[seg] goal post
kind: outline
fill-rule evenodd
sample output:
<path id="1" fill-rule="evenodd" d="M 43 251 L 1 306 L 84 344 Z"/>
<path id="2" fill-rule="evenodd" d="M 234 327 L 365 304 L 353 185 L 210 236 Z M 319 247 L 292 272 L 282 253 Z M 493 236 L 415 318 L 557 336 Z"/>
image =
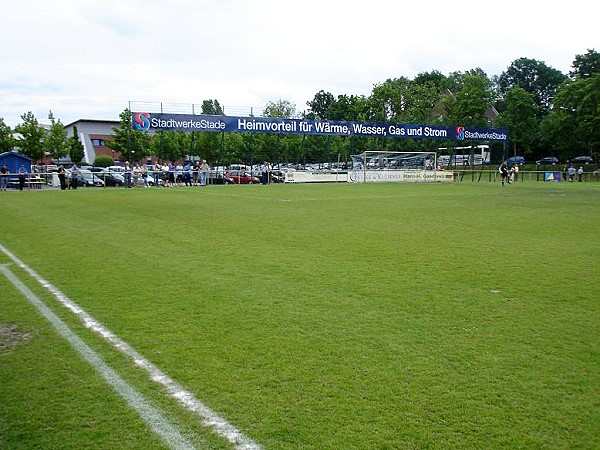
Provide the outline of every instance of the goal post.
<path id="1" fill-rule="evenodd" d="M 348 173 L 350 183 L 351 182 L 430 182 L 453 181 L 453 173 L 438 169 L 436 151 L 420 151 L 406 152 L 384 151 L 366 151 L 357 155 L 352 155 L 352 168 Z"/>

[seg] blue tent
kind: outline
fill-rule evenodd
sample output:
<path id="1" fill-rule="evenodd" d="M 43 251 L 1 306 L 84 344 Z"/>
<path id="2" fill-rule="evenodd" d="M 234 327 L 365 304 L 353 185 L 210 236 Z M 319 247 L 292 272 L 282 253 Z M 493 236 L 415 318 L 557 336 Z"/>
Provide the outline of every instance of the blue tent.
<path id="1" fill-rule="evenodd" d="M 9 151 L 11 152 L 0 153 L 0 168 L 5 163 L 10 173 L 17 173 L 21 165 L 24 165 L 28 173 L 31 173 L 32 159 L 19 153 L 15 151 Z"/>

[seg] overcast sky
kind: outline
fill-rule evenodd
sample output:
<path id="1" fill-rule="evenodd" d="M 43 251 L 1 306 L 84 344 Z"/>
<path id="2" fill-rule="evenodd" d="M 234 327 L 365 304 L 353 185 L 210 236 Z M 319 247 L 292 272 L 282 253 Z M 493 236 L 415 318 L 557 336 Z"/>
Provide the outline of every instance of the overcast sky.
<path id="1" fill-rule="evenodd" d="M 2 19 L 0 29 L 0 115 L 10 127 L 21 122 L 20 115 L 31 110 L 41 123 L 46 123 L 49 109 L 65 124 L 81 119 L 119 119 L 119 114 L 132 102 L 198 105 L 207 99 L 217 99 L 229 115 L 260 114 L 267 102 L 283 99 L 294 103 L 298 112 L 307 109 L 306 104 L 321 89 L 336 95 L 369 95 L 374 84 L 402 76 L 412 78 L 423 72 L 437 70 L 445 74 L 481 67 L 489 76 L 501 74 L 516 58 L 533 58 L 567 74 L 576 55 L 591 49 L 600 50 L 599 7 L 590 0 L 575 0 L 555 5 L 524 0 L 485 2 L 470 0 L 445 1 L 355 0 L 305 0 L 294 2 L 279 0 L 147 0 L 134 2 L 126 0 L 0 0 Z"/>

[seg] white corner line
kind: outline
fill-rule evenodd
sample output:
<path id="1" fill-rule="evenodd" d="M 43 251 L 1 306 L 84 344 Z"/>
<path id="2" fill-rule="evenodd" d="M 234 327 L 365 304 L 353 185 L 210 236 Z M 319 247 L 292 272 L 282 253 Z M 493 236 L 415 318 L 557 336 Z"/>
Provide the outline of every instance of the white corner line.
<path id="1" fill-rule="evenodd" d="M 193 444 L 180 433 L 168 420 L 159 408 L 152 405 L 149 401 L 114 370 L 104 362 L 101 356 L 92 349 L 79 337 L 55 314 L 49 309 L 45 303 L 28 288 L 8 269 L 7 265 L 0 265 L 0 270 L 4 275 L 54 327 L 61 336 L 66 339 L 85 361 L 89 363 L 96 371 L 127 403 L 131 408 L 135 410 L 148 426 L 157 434 L 173 449 L 181 450 L 194 449 Z"/>
<path id="2" fill-rule="evenodd" d="M 261 450 L 262 447 L 205 405 L 190 392 L 186 390 L 178 383 L 145 358 L 128 344 L 105 327 L 64 294 L 0 244 L 0 251 L 4 254 L 33 278 L 49 292 L 65 307 L 79 317 L 86 327 L 94 331 L 118 350 L 132 359 L 135 365 L 145 370 L 149 375 L 151 380 L 163 386 L 169 395 L 189 411 L 199 416 L 204 424 L 212 429 L 219 435 L 225 438 L 239 450 Z"/>

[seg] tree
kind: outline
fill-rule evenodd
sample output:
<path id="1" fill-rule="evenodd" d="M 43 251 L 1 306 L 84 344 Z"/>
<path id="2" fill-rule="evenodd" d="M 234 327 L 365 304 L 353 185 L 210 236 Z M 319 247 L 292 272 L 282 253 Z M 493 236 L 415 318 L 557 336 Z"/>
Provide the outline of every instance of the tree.
<path id="1" fill-rule="evenodd" d="M 569 76 L 574 80 L 590 78 L 600 73 L 600 54 L 594 50 L 588 50 L 585 55 L 576 55 L 575 59 L 572 64 L 573 70 L 569 72 Z"/>
<path id="2" fill-rule="evenodd" d="M 12 129 L 5 123 L 3 118 L 0 118 L 0 153 L 11 151 L 14 149 L 16 142 L 13 136 Z"/>
<path id="3" fill-rule="evenodd" d="M 309 107 L 309 111 L 307 117 L 317 120 L 326 120 L 329 118 L 328 113 L 329 108 L 335 101 L 333 94 L 320 90 L 314 97 L 312 101 L 307 101 L 307 106 Z"/>
<path id="4" fill-rule="evenodd" d="M 40 126 L 38 121 L 31 111 L 22 115 L 21 118 L 23 122 L 15 127 L 15 131 L 21 135 L 21 139 L 19 139 L 17 144 L 23 154 L 29 157 L 34 161 L 38 161 L 42 159 L 44 155 L 44 144 L 45 130 Z"/>
<path id="5" fill-rule="evenodd" d="M 56 121 L 51 110 L 49 113 L 48 118 L 51 123 L 50 130 L 44 141 L 44 148 L 46 153 L 51 155 L 54 160 L 57 160 L 66 155 L 69 150 L 67 146 L 67 132 L 60 120 Z"/>
<path id="6" fill-rule="evenodd" d="M 492 95 L 491 88 L 491 82 L 487 77 L 480 74 L 468 74 L 463 77 L 462 83 L 462 88 L 459 92 L 447 97 L 443 100 L 444 108 L 444 122 L 453 125 L 463 125 L 471 127 L 488 127 L 488 122 L 486 113 L 491 104 Z"/>
<path id="7" fill-rule="evenodd" d="M 209 99 L 210 100 L 205 100 L 203 101 L 201 109 L 202 109 L 202 114 L 211 115 L 225 115 L 223 110 L 218 101 L 217 100 Z"/>
<path id="8" fill-rule="evenodd" d="M 281 100 L 281 99 L 275 102 L 268 102 L 263 111 L 263 116 L 273 118 L 293 118 L 297 117 L 296 108 L 295 104 L 287 100 Z"/>
<path id="9" fill-rule="evenodd" d="M 567 77 L 559 71 L 546 65 L 544 62 L 537 61 L 533 59 L 521 58 L 514 61 L 505 72 L 498 77 L 498 87 L 501 98 L 505 98 L 506 94 L 512 87 L 517 86 L 534 95 L 537 104 L 540 105 L 540 112 L 542 116 L 548 113 L 552 106 L 556 91 L 561 83 L 565 81 Z"/>
<path id="10" fill-rule="evenodd" d="M 67 143 L 68 147 L 69 154 L 71 161 L 75 164 L 80 164 L 84 157 L 85 156 L 84 151 L 84 147 L 78 136 L 78 131 L 76 125 L 73 128 L 73 136 L 69 138 Z"/>
<path id="11" fill-rule="evenodd" d="M 509 141 L 512 146 L 514 155 L 518 154 L 517 149 L 524 155 L 530 155 L 533 145 L 537 138 L 538 134 L 539 122 L 537 118 L 538 106 L 536 105 L 534 95 L 517 86 L 515 86 L 508 91 L 506 95 L 506 109 L 498 118 L 497 124 L 502 128 L 508 129 L 509 135 Z"/>
<path id="12" fill-rule="evenodd" d="M 543 139 L 545 143 L 561 153 L 562 158 L 569 158 L 584 153 L 595 154 L 600 146 L 600 73 L 590 78 L 582 78 L 564 83 L 557 92 L 554 107 L 542 123 Z"/>
<path id="13" fill-rule="evenodd" d="M 113 127 L 114 137 L 112 140 L 108 141 L 107 146 L 113 150 L 120 153 L 122 159 L 134 161 L 145 159 L 150 153 L 151 148 L 149 135 L 144 131 L 132 129 L 131 120 L 131 110 L 125 109 L 120 115 L 120 123 L 119 127 Z"/>

